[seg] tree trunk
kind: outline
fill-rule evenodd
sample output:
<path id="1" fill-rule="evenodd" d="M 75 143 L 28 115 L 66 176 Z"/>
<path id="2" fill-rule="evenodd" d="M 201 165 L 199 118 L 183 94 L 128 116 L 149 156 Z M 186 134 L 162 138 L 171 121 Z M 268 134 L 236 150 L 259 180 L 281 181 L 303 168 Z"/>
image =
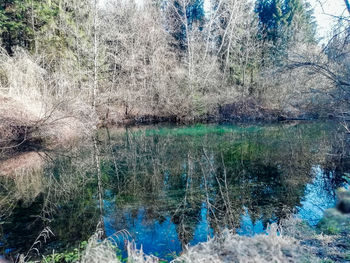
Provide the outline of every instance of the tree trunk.
<path id="1" fill-rule="evenodd" d="M 94 109 L 96 106 L 96 100 L 98 88 L 98 48 L 97 29 L 97 10 L 98 6 L 97 4 L 97 0 L 94 0 L 94 19 L 93 23 L 94 45 L 94 49 L 93 53 L 94 57 L 94 67 L 93 86 L 93 92 L 92 105 Z"/>
<path id="2" fill-rule="evenodd" d="M 349 0 L 344 0 L 349 14 L 350 14 L 350 4 Z"/>

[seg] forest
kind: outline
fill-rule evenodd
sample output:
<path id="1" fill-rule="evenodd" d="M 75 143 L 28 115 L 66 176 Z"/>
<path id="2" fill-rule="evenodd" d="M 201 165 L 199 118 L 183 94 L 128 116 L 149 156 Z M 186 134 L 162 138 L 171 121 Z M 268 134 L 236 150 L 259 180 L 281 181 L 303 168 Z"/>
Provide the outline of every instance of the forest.
<path id="1" fill-rule="evenodd" d="M 56 0 L 3 0 L 1 6 L 0 34 L 2 45 L 0 71 L 1 94 L 26 103 L 42 115 L 46 115 L 54 109 L 66 115 L 73 114 L 82 118 L 86 112 L 102 125 L 127 122 L 145 122 L 167 120 L 179 122 L 194 122 L 210 120 L 235 119 L 246 120 L 288 118 L 311 118 L 346 117 L 349 85 L 349 58 L 348 54 L 349 12 L 339 17 L 328 42 L 320 46 L 316 35 L 317 27 L 312 7 L 307 1 L 299 0 L 248 1 L 242 0 L 212 0 L 204 6 L 204 0 L 185 0 L 163 1 L 159 0 L 129 1 L 99 1 L 79 0 L 74 1 Z"/>
<path id="2" fill-rule="evenodd" d="M 103 263 L 108 262 L 149 263 L 308 262 L 350 262 L 350 4 L 349 0 L 286 0 L 0 0 L 0 263 Z M 322 32 L 318 23 L 319 9 L 333 21 L 328 32 Z M 325 7 L 330 4 L 343 6 L 343 13 L 328 14 Z"/>

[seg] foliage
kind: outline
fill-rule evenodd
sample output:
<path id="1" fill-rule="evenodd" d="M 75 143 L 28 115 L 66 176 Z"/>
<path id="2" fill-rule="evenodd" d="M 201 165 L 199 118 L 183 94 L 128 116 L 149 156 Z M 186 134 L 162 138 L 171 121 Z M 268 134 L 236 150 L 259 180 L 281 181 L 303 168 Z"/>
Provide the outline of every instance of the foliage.
<path id="1" fill-rule="evenodd" d="M 73 249 L 73 251 L 67 252 L 57 253 L 53 252 L 52 254 L 47 256 L 43 256 L 43 258 L 42 262 L 53 263 L 69 263 L 78 262 L 80 259 L 82 255 L 82 251 L 87 248 L 87 241 L 82 241 L 78 248 Z"/>
<path id="2" fill-rule="evenodd" d="M 255 101 L 253 108 L 270 107 L 271 111 L 278 110 L 285 111 L 286 106 L 279 101 L 274 101 L 275 90 L 270 93 L 262 80 L 266 71 L 270 72 L 274 65 L 280 65 L 288 59 L 287 50 L 302 43 L 315 44 L 312 11 L 303 0 L 256 1 L 255 11 L 251 2 L 243 1 L 215 0 L 205 9 L 203 0 L 187 0 L 159 1 L 145 0 L 142 6 L 133 1 L 105 1 L 103 5 L 94 6 L 93 1 L 43 0 L 7 0 L 1 7 L 0 31 L 2 38 L 2 45 L 13 58 L 25 54 L 45 72 L 43 79 L 45 85 L 28 83 L 20 86 L 28 86 L 38 100 L 45 98 L 47 104 L 56 103 L 60 101 L 79 100 L 87 105 L 94 98 L 98 116 L 107 120 L 112 116 L 119 121 L 124 118 L 137 119 L 147 116 L 170 117 L 179 120 L 199 120 L 214 116 L 219 116 L 220 107 L 250 101 Z M 6 70 L 0 72 L 2 85 L 18 86 L 16 82 Z M 29 55 L 24 51 L 18 51 L 18 47 L 25 49 Z M 152 36 L 146 33 L 152 28 Z M 44 93 L 41 86 L 45 86 Z"/>
<path id="3" fill-rule="evenodd" d="M 302 0 L 257 0 L 255 10 L 259 18 L 259 37 L 265 42 L 272 41 L 272 45 L 267 52 L 270 60 L 276 60 L 278 64 L 281 62 L 282 58 L 291 47 L 297 43 L 315 43 L 316 26 L 310 5 Z"/>
<path id="4" fill-rule="evenodd" d="M 192 29 L 197 26 L 196 23 L 203 23 L 205 18 L 204 5 L 204 0 L 192 0 L 188 1 L 176 0 L 172 0 L 166 5 L 172 5 L 171 11 L 166 15 L 172 20 L 170 23 L 172 35 L 175 39 L 176 43 L 175 47 L 184 50 L 188 48 L 187 43 L 188 32 L 187 27 Z"/>
<path id="5" fill-rule="evenodd" d="M 43 0 L 4 0 L 0 6 L 0 32 L 2 43 L 9 54 L 13 54 L 15 46 L 20 46 L 32 50 L 35 48 L 37 33 L 41 28 L 50 23 L 55 19 L 57 19 L 58 11 L 58 7 L 50 2 Z"/>
<path id="6" fill-rule="evenodd" d="M 325 211 L 325 214 L 321 221 L 319 222 L 318 226 L 319 230 L 326 234 L 331 235 L 338 235 L 340 234 L 349 235 L 350 231 L 350 218 L 348 214 L 344 214 L 336 209 L 332 208 Z"/>

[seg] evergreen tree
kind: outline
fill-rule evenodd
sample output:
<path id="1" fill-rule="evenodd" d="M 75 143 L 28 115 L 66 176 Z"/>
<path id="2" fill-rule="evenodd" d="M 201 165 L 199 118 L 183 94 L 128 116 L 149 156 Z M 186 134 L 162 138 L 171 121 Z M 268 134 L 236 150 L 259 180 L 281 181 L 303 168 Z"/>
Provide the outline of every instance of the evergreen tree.
<path id="1" fill-rule="evenodd" d="M 28 6 L 26 1 L 14 0 L 4 0 L 0 5 L 0 29 L 2 44 L 5 49 L 11 54 L 13 46 L 18 45 L 28 47 L 32 39 L 32 31 L 28 22 L 28 19 L 26 19 L 28 12 Z"/>
<path id="2" fill-rule="evenodd" d="M 313 15 L 313 11 L 309 4 L 306 3 L 302 0 L 257 0 L 255 11 L 257 13 L 259 20 L 259 37 L 264 43 L 271 42 L 273 46 L 268 48 L 268 52 L 263 52 L 276 62 L 279 62 L 289 48 L 291 48 L 295 43 L 302 42 L 315 42 L 315 38 L 316 24 Z"/>
<path id="3" fill-rule="evenodd" d="M 284 15 L 283 17 L 282 2 L 284 0 L 261 0 L 257 1 L 256 10 L 257 15 L 258 13 L 261 37 L 264 41 L 266 40 L 276 42 L 280 37 L 280 28 L 284 25 L 286 21 Z"/>
<path id="4" fill-rule="evenodd" d="M 288 41 L 293 43 L 298 42 L 308 42 L 312 43 L 316 42 L 315 38 L 316 32 L 316 24 L 315 19 L 313 15 L 313 10 L 310 4 L 301 0 L 286 0 L 285 6 L 286 12 L 285 10 L 286 16 L 288 29 L 286 33 L 288 34 L 287 39 Z"/>
<path id="5" fill-rule="evenodd" d="M 199 27 L 201 27 L 201 24 L 204 23 L 205 14 L 204 9 L 204 0 L 191 0 L 187 1 L 181 0 L 174 0 L 170 3 L 171 7 L 167 13 L 169 24 L 169 29 L 171 33 L 175 40 L 175 47 L 181 50 L 186 50 L 186 40 L 188 32 L 185 31 L 192 30 L 195 25 L 199 24 Z"/>
<path id="6" fill-rule="evenodd" d="M 53 20 L 54 17 L 57 16 L 58 9 L 48 1 L 40 0 L 4 0 L 0 5 L 0 34 L 2 45 L 10 55 L 11 53 L 12 55 L 14 46 L 19 46 L 31 50 L 35 47 L 36 37 L 36 32 L 43 26 Z"/>

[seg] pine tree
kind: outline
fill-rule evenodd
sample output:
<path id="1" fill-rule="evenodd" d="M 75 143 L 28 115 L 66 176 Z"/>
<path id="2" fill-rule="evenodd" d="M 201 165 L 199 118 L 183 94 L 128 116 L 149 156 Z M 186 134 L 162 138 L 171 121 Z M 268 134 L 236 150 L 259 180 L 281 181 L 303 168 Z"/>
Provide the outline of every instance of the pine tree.
<path id="1" fill-rule="evenodd" d="M 186 1 L 182 0 L 174 0 L 169 3 L 170 8 L 168 10 L 167 18 L 169 22 L 169 30 L 174 38 L 175 42 L 175 48 L 182 50 L 187 50 L 186 41 L 188 30 L 192 30 L 197 24 L 201 25 L 204 21 L 205 16 L 204 9 L 204 0 L 190 0 Z"/>
<path id="2" fill-rule="evenodd" d="M 2 45 L 9 54 L 13 54 L 13 50 L 16 45 L 32 51 L 35 47 L 36 43 L 36 33 L 41 28 L 51 22 L 57 15 L 58 10 L 55 6 L 50 4 L 50 2 L 42 0 L 4 0 L 0 5 L 0 34 Z"/>
<path id="3" fill-rule="evenodd" d="M 302 0 L 257 0 L 255 11 L 257 13 L 259 20 L 259 38 L 265 43 L 271 42 L 272 46 L 264 47 L 269 50 L 262 52 L 268 56 L 270 61 L 274 61 L 273 63 L 279 63 L 284 56 L 288 49 L 297 43 L 304 42 L 315 42 L 315 33 L 316 29 L 313 14 L 311 7 Z"/>

